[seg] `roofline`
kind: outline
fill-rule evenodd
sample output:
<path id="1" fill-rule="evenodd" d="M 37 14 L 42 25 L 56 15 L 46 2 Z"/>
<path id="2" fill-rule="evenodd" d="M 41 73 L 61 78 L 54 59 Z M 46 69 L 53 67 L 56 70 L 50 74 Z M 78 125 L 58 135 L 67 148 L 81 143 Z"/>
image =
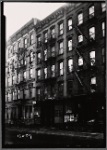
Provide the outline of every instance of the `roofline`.
<path id="1" fill-rule="evenodd" d="M 67 2 L 66 4 L 60 7 L 54 11 L 46 17 L 36 24 L 35 29 L 36 27 L 37 26 L 42 23 L 42 22 L 50 17 L 60 10 L 65 9 L 67 6 Z"/>
<path id="2" fill-rule="evenodd" d="M 39 22 L 39 19 L 35 18 L 33 18 L 25 24 L 19 29 L 14 33 L 11 35 L 7 41 L 7 43 L 17 34 L 20 32 L 26 27 L 32 23 L 34 23 L 35 26 L 38 20 Z"/>

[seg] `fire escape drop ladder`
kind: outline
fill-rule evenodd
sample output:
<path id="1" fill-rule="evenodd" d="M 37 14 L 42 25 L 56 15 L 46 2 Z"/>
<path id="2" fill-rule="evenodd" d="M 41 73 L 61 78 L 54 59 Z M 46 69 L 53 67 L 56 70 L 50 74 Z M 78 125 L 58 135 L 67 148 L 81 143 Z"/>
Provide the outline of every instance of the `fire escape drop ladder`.
<path id="1" fill-rule="evenodd" d="M 86 90 L 89 91 L 87 87 L 83 81 L 82 81 L 77 72 L 78 71 L 74 71 L 74 73 L 75 75 L 82 87 L 85 87 Z M 73 28 L 77 30 L 75 31 L 77 31 L 82 35 L 84 36 L 87 41 L 89 41 L 89 39 L 82 33 L 80 29 L 76 26 L 76 27 Z M 75 50 L 79 57 L 82 57 L 86 63 L 87 65 L 87 62 L 85 58 L 84 59 L 83 55 L 81 55 L 79 51 L 78 51 L 76 47 Z"/>

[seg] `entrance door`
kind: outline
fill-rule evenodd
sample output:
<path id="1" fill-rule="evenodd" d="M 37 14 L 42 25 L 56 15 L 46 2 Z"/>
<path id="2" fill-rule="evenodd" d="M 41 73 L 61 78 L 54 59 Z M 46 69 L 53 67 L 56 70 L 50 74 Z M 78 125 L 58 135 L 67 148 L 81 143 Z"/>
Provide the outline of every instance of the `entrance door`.
<path id="1" fill-rule="evenodd" d="M 54 106 L 51 104 L 47 104 L 49 103 L 45 104 L 42 106 L 41 116 L 42 118 L 42 124 L 46 126 L 52 126 L 54 122 Z"/>

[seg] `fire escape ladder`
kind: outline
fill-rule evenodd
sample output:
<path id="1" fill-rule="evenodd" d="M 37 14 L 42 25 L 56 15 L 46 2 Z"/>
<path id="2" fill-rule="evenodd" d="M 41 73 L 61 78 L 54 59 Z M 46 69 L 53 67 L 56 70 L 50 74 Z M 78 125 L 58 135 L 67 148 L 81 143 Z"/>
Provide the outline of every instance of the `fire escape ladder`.
<path id="1" fill-rule="evenodd" d="M 82 32 L 79 28 L 80 27 L 76 26 L 73 28 L 77 30 L 75 31 L 77 31 L 82 35 L 84 36 L 87 41 L 89 41 L 89 40 Z"/>
<path id="2" fill-rule="evenodd" d="M 88 92 L 88 89 L 86 85 L 84 83 L 80 78 L 77 72 L 75 70 L 74 73 L 76 77 L 83 88 L 84 87 Z"/>
<path id="3" fill-rule="evenodd" d="M 81 85 L 82 87 L 83 85 L 83 84 L 81 80 L 76 71 L 74 72 L 76 77 Z"/>
<path id="4" fill-rule="evenodd" d="M 76 47 L 75 50 L 79 57 L 82 57 L 88 67 L 87 61 L 83 56 L 78 50 Z"/>

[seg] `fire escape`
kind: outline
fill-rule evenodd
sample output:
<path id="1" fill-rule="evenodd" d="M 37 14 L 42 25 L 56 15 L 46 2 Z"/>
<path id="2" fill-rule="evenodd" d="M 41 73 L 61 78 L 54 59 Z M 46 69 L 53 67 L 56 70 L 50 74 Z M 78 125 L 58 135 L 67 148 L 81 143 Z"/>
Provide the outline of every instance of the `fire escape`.
<path id="1" fill-rule="evenodd" d="M 42 48 L 44 53 L 43 55 L 43 59 L 42 63 L 44 67 L 45 66 L 47 69 L 47 74 L 46 76 L 44 71 L 44 73 L 42 81 L 44 87 L 51 87 L 49 86 L 53 87 L 55 83 L 57 75 L 56 76 L 56 71 L 55 71 L 56 69 L 55 63 L 56 57 L 55 45 L 56 39 L 56 35 L 55 33 L 53 34 L 50 33 L 50 35 L 49 33 L 46 39 L 44 38 L 43 37 Z M 44 99 L 51 100 L 55 98 L 54 95 L 50 94 L 52 93 L 51 88 L 46 95 L 45 91 L 46 92 L 45 90 L 44 93 Z M 53 72 L 52 69 L 53 68 L 55 69 Z M 46 51 L 48 52 L 45 52 Z"/>
<path id="2" fill-rule="evenodd" d="M 80 45 L 78 44 L 74 49 L 74 50 L 77 54 L 78 56 L 82 58 L 86 65 L 87 66 L 83 66 L 82 70 L 76 70 L 78 69 L 73 70 L 73 71 L 75 75 L 75 76 L 79 82 L 82 87 L 82 88 L 86 89 L 87 93 L 90 93 L 90 90 L 83 80 L 80 76 L 80 74 L 79 73 L 83 71 L 90 71 L 94 73 L 96 70 L 95 62 L 91 62 L 93 63 L 92 67 L 90 63 L 89 65 L 89 63 L 84 56 L 83 52 L 84 53 L 83 51 L 82 53 L 82 49 L 86 49 L 86 47 L 90 47 L 93 48 L 96 43 L 95 39 L 90 38 L 92 39 L 87 38 L 87 37 L 84 33 L 80 28 L 79 26 L 75 26 L 74 29 L 74 30 L 85 38 L 86 42 L 87 43 L 83 42 L 85 43 L 82 42 L 82 45 Z"/>

